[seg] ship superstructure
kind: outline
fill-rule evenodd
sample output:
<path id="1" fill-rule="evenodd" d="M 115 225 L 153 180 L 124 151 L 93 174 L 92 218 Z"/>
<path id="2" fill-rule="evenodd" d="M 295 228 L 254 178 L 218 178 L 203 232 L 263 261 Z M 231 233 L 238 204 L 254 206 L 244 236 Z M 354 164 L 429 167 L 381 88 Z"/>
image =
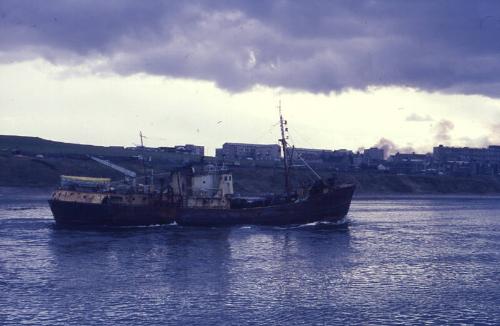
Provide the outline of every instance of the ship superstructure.
<path id="1" fill-rule="evenodd" d="M 230 208 L 230 199 L 234 192 L 232 174 L 225 168 L 219 168 L 212 163 L 207 165 L 195 165 L 180 169 L 172 174 L 170 186 L 174 194 L 181 197 L 183 207 L 203 207 L 225 209 Z"/>
<path id="2" fill-rule="evenodd" d="M 174 195 L 182 198 L 182 203 L 176 212 L 176 222 L 181 225 L 194 226 L 222 226 L 244 224 L 276 225 L 301 224 L 322 221 L 337 222 L 345 217 L 348 212 L 355 187 L 353 184 L 336 185 L 332 180 L 326 181 L 317 173 L 302 159 L 307 167 L 316 176 L 317 180 L 309 189 L 292 190 L 290 179 L 290 160 L 293 155 L 289 155 L 287 122 L 283 116 L 279 105 L 281 139 L 279 140 L 283 147 L 284 194 L 254 197 L 246 197 L 234 196 L 232 174 L 223 168 L 218 169 L 215 165 L 195 166 L 179 170 L 172 175 L 171 187 Z"/>

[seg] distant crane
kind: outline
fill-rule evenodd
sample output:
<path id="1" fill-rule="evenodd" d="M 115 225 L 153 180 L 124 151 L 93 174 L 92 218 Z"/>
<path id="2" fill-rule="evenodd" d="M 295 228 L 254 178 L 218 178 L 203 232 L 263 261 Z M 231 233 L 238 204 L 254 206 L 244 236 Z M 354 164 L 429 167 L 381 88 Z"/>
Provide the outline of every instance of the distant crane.
<path id="1" fill-rule="evenodd" d="M 132 183 L 135 187 L 135 182 L 137 175 L 136 173 L 132 171 L 115 164 L 107 160 L 102 159 L 92 156 L 90 156 L 91 159 L 99 163 L 109 167 L 123 174 L 132 180 Z"/>

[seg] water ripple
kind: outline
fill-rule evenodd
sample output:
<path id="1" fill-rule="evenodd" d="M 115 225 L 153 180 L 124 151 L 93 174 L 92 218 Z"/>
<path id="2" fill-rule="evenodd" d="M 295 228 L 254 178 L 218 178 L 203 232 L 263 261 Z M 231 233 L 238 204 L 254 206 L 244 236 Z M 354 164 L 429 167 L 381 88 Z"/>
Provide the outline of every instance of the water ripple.
<path id="1" fill-rule="evenodd" d="M 249 226 L 219 229 L 185 228 L 174 225 L 138 228 L 66 229 L 55 227 L 46 203 L 12 202 L 4 200 L 0 208 L 0 325 L 89 325 L 214 324 L 218 325 L 269 324 L 305 325 L 358 324 L 472 324 L 493 325 L 499 323 L 500 281 L 498 270 L 500 265 L 500 204 L 493 200 L 444 200 L 438 199 L 406 200 L 362 200 L 354 202 L 346 226 L 315 224 L 290 227 L 269 227 Z"/>

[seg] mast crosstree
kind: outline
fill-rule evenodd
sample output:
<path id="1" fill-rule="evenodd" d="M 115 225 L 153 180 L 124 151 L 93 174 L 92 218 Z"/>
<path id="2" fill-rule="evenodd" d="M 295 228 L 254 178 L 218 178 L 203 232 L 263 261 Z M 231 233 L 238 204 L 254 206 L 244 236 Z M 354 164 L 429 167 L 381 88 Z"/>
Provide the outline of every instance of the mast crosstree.
<path id="1" fill-rule="evenodd" d="M 284 126 L 288 125 L 287 124 L 287 121 L 283 119 L 281 104 L 281 99 L 278 106 L 280 118 L 281 139 L 278 140 L 282 143 L 283 153 L 284 174 L 285 180 L 285 190 L 287 197 L 290 197 L 291 192 L 290 185 L 289 171 L 288 152 L 287 135 L 286 137 L 285 132 L 288 132 L 288 128 Z"/>

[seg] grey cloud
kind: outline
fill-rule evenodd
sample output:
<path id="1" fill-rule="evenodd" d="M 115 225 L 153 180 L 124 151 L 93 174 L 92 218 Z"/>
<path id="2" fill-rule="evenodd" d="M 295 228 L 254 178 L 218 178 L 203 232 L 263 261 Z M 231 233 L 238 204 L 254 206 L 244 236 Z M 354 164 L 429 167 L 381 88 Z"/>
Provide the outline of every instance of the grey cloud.
<path id="1" fill-rule="evenodd" d="M 432 117 L 428 116 L 430 115 L 425 115 L 425 116 L 414 113 L 412 113 L 406 117 L 406 121 L 413 122 L 426 122 L 433 121 Z"/>
<path id="2" fill-rule="evenodd" d="M 500 30 L 500 3 L 493 1 L 331 1 L 314 0 L 310 1 L 159 1 L 57 1 L 1 0 L 0 5 L 0 58 L 18 60 L 41 56 L 55 63 L 75 64 L 96 58 L 105 63 L 98 69 L 108 69 L 120 74 L 146 73 L 157 75 L 210 80 L 231 91 L 242 90 L 257 84 L 279 86 L 316 92 L 325 92 L 393 85 L 415 87 L 423 90 L 500 96 L 500 70 L 498 34 Z"/>
<path id="3" fill-rule="evenodd" d="M 500 145 L 500 123 L 495 123 L 497 124 L 492 124 L 488 126 L 488 135 L 476 138 L 470 137 L 463 137 L 461 140 L 465 146 L 474 147 L 486 147 L 490 145 Z"/>
<path id="4" fill-rule="evenodd" d="M 480 137 L 476 138 L 466 137 L 462 137 L 458 140 L 460 140 L 463 145 L 462 146 L 475 148 L 476 147 L 483 148 L 488 146 L 491 145 L 491 140 L 487 137 Z"/>
<path id="5" fill-rule="evenodd" d="M 470 147 L 487 147 L 491 145 L 500 145 L 500 123 L 495 123 L 486 126 L 487 135 L 477 136 L 473 135 L 461 137 L 457 139 L 454 139 L 454 142 L 458 140 L 461 146 Z M 438 144 L 453 145 L 451 142 L 452 138 L 451 139 L 450 133 L 455 127 L 452 121 L 446 120 L 441 120 L 434 128 L 435 135 L 435 139 Z"/>
<path id="6" fill-rule="evenodd" d="M 489 129 L 490 133 L 488 137 L 487 138 L 487 144 L 490 145 L 500 145 L 500 123 L 498 123 L 490 125 Z"/>

